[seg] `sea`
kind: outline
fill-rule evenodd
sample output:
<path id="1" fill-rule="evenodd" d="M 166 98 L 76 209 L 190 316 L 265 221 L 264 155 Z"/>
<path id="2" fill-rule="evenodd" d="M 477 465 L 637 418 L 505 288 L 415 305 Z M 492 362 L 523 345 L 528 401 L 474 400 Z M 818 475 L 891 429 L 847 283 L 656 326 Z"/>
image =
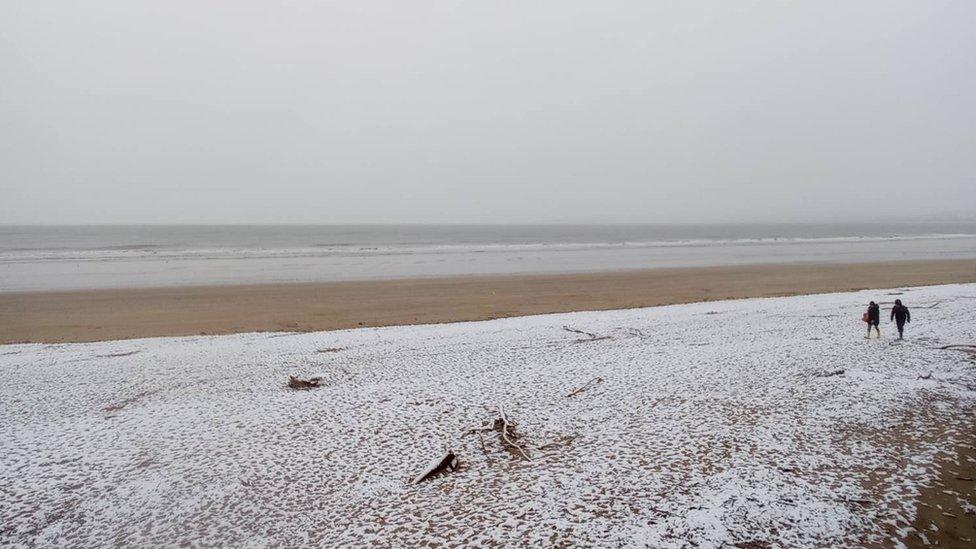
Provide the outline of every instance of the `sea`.
<path id="1" fill-rule="evenodd" d="M 876 224 L 568 225 L 204 225 L 0 226 L 0 292 L 335 281 L 415 277 L 587 272 L 658 268 L 782 263 L 861 262 L 891 260 L 976 258 L 976 223 L 938 223 Z"/>

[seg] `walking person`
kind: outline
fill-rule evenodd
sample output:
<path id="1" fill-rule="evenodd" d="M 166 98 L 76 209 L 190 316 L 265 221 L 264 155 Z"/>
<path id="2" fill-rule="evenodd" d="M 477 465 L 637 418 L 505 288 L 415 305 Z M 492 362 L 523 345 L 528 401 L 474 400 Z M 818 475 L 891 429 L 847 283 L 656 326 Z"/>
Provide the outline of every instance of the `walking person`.
<path id="1" fill-rule="evenodd" d="M 871 301 L 869 304 L 865 317 L 866 322 L 868 323 L 866 339 L 870 339 L 871 328 L 873 326 L 877 333 L 879 340 L 881 336 L 879 327 L 880 319 L 880 307 L 875 302 Z"/>
<path id="2" fill-rule="evenodd" d="M 899 339 L 903 339 L 903 335 L 904 325 L 908 322 L 910 322 L 911 317 L 909 309 L 903 305 L 900 299 L 896 299 L 895 304 L 891 311 L 891 320 L 895 320 L 899 335 Z"/>

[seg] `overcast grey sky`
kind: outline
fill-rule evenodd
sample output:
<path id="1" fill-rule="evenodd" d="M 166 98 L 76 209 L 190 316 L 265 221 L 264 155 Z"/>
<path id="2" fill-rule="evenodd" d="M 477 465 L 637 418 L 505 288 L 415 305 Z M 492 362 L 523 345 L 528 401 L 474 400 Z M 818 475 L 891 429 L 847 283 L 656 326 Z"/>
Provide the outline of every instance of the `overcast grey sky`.
<path id="1" fill-rule="evenodd" d="M 0 223 L 371 222 L 626 222 L 848 220 L 976 211 L 976 1 L 879 1 L 543 2 L 434 1 L 428 2 L 217 0 L 3 0 L 0 8 Z"/>

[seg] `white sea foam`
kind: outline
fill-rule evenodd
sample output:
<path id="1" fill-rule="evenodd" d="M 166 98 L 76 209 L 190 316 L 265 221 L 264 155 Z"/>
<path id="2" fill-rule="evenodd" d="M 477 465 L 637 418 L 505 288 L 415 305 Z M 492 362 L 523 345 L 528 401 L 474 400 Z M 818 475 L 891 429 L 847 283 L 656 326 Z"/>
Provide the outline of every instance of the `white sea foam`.
<path id="1" fill-rule="evenodd" d="M 830 225 L 715 226 L 703 225 L 653 226 L 282 226 L 26 227 L 0 227 L 0 292 L 163 286 L 313 282 L 409 277 L 581 272 L 673 267 L 715 266 L 770 263 L 877 261 L 976 258 L 976 224 L 959 223 L 935 225 Z"/>
<path id="2" fill-rule="evenodd" d="M 183 248 L 165 248 L 153 246 L 140 246 L 86 249 L 60 249 L 0 250 L 0 263 L 67 261 L 186 260 L 231 259 L 347 257 L 397 255 L 537 252 L 661 248 L 687 248 L 805 244 L 852 244 L 952 240 L 976 240 L 976 234 L 926 234 L 916 235 L 818 237 L 724 238 L 605 242 L 560 242 L 461 244 L 397 245 L 324 245 L 312 247 L 292 247 L 270 248 L 255 247 Z"/>
<path id="3" fill-rule="evenodd" d="M 934 349 L 943 343 L 976 342 L 976 285 L 718 302 L 644 309 L 537 316 L 482 322 L 299 334 L 253 334 L 52 345 L 0 346 L 0 521 L 4 545 L 89 546 L 309 544 L 318 546 L 531 545 L 717 547 L 746 542 L 784 546 L 849 546 L 885 540 L 908 531 L 919 489 L 933 480 L 935 457 L 970 434 L 959 412 L 976 407 L 976 371 L 965 353 Z M 914 310 L 906 342 L 862 339 L 860 314 L 867 300 L 891 301 L 895 292 Z M 504 407 L 532 449 L 533 462 L 522 461 L 503 451 L 493 433 L 467 434 L 492 419 L 496 406 Z M 462 467 L 446 476 L 413 486 L 407 482 L 445 448 L 457 451 Z M 283 387 L 288 375 L 322 376 L 324 388 L 293 392 Z"/>

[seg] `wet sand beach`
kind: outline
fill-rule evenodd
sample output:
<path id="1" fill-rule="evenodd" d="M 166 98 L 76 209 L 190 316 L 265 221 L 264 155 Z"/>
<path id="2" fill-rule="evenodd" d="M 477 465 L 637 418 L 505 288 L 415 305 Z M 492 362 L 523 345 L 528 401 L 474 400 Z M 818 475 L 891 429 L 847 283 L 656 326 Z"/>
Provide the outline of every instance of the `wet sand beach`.
<path id="1" fill-rule="evenodd" d="M 320 283 L 240 285 L 45 292 L 0 293 L 0 343 L 27 342 L 81 342 L 163 336 L 208 335 L 262 331 L 289 331 L 302 332 L 366 327 L 467 321 L 558 312 L 621 309 L 714 300 L 826 293 L 861 289 L 976 282 L 976 260 L 938 260 L 873 263 L 790 264 L 637 270 L 600 273 L 421 278 Z"/>

